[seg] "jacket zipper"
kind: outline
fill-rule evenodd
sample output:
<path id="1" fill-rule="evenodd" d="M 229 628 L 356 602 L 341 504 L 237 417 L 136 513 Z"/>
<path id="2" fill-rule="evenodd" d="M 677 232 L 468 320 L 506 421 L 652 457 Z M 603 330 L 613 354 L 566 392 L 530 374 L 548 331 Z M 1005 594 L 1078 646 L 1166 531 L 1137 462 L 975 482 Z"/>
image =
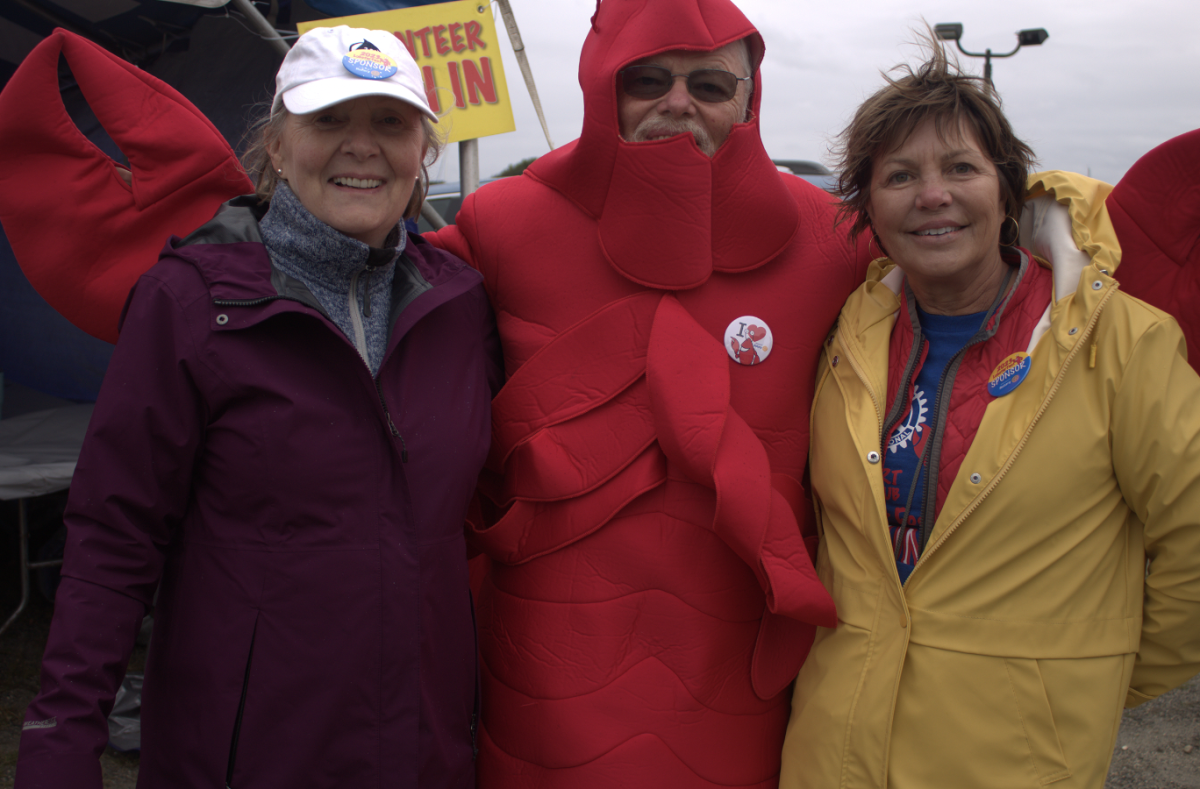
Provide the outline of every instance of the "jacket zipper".
<path id="1" fill-rule="evenodd" d="M 408 455 L 405 441 L 402 435 L 398 430 L 394 423 L 386 402 L 380 381 L 376 378 L 374 382 L 381 406 L 385 416 L 388 427 L 393 437 L 398 438 L 401 444 L 401 457 L 402 463 L 408 463 Z"/>
<path id="2" fill-rule="evenodd" d="M 897 424 L 904 413 L 903 404 L 908 403 L 911 409 L 911 403 L 908 399 L 908 393 L 911 389 L 915 368 L 926 343 L 919 323 L 914 329 L 914 337 L 913 350 L 907 363 L 905 373 L 898 392 L 894 413 L 889 415 L 890 419 L 885 419 L 880 432 L 880 451 L 883 452 L 885 434 Z"/>
<path id="3" fill-rule="evenodd" d="M 909 577 L 910 582 L 918 570 L 927 563 L 928 556 L 935 552 L 982 503 L 996 487 L 1020 454 L 1034 429 L 1060 387 L 1064 377 L 1075 357 L 1087 343 L 1105 305 L 1117 288 L 1113 287 L 1104 296 L 1097 305 L 1083 333 L 1065 360 L 1054 382 L 1017 446 L 988 485 L 945 531 L 940 538 L 923 552 Z"/>
<path id="4" fill-rule="evenodd" d="M 243 684 L 233 730 L 232 738 L 227 765 L 226 780 L 226 789 L 231 789 L 240 735 L 240 730 L 244 713 L 247 695 L 257 627 L 257 620 L 252 634 L 250 646 L 245 668 Z"/>
<path id="5" fill-rule="evenodd" d="M 958 368 L 969 349 L 986 341 L 990 336 L 979 337 L 961 348 L 950 360 L 944 368 L 933 405 L 935 420 L 932 433 L 927 440 L 926 446 L 930 452 L 924 479 L 921 520 L 918 530 L 918 547 L 922 549 L 935 520 L 933 516 L 936 509 L 937 485 L 939 475 L 941 440 L 949 410 L 949 402 L 943 410 L 943 397 L 947 395 L 947 384 L 957 377 Z M 953 368 L 952 377 L 946 374 Z M 909 514 L 906 509 L 906 520 Z"/>
<path id="6" fill-rule="evenodd" d="M 471 612 L 474 651 L 475 675 L 474 680 L 475 686 L 473 706 L 469 727 L 472 749 L 472 759 L 477 761 L 479 752 L 478 743 L 478 730 L 481 720 L 481 711 L 482 701 L 477 621 L 473 595 L 468 588 L 468 595 Z"/>
<path id="7" fill-rule="evenodd" d="M 214 306 L 219 306 L 223 307 L 228 306 L 256 306 L 278 300 L 289 300 L 306 306 L 310 306 L 299 300 L 287 296 L 279 295 L 272 295 L 253 299 L 241 300 L 220 299 L 214 298 L 213 301 Z"/>
<path id="8" fill-rule="evenodd" d="M 873 389 L 867 380 L 862 368 L 853 353 L 849 352 L 847 344 L 843 338 L 839 344 L 851 367 L 870 396 L 876 411 L 880 451 L 880 465 L 883 461 L 882 450 L 884 423 L 879 401 Z M 881 563 L 886 573 L 890 571 L 895 578 L 896 586 L 900 593 L 900 599 L 904 600 L 904 592 L 898 576 L 895 571 L 895 559 L 889 553 L 888 561 Z M 907 617 L 907 610 L 905 605 L 905 617 Z M 886 523 L 886 510 L 884 514 Z"/>
<path id="9" fill-rule="evenodd" d="M 918 549 L 923 552 L 927 536 L 935 519 L 938 472 L 940 464 L 941 438 L 950 403 L 943 403 L 948 381 L 956 380 L 958 368 L 968 349 L 984 342 L 994 336 L 996 329 L 987 332 L 986 327 L 998 309 L 1005 306 L 1019 284 L 1022 275 L 1017 274 L 1017 284 L 1012 284 L 1013 271 L 1006 272 L 1003 285 L 989 308 L 981 326 L 970 341 L 956 352 L 946 364 L 939 378 L 936 396 L 933 403 L 932 431 L 924 446 L 930 451 L 927 464 L 924 450 L 918 457 L 918 465 L 904 510 L 906 522 L 911 516 L 910 507 L 922 466 L 933 471 L 924 475 L 921 521 L 918 531 Z M 908 401 L 907 387 L 911 386 L 911 380 L 918 360 L 926 342 L 920 322 L 913 310 L 914 301 L 909 304 L 909 319 L 913 324 L 914 340 L 906 370 L 904 387 L 897 392 L 896 412 L 891 421 L 893 426 L 904 413 L 902 404 Z M 880 453 L 884 452 L 881 437 Z M 898 554 L 900 538 L 896 546 Z M 906 523 L 901 528 L 908 528 Z"/>
<path id="10" fill-rule="evenodd" d="M 348 307 L 354 334 L 354 346 L 369 368 L 365 336 L 365 329 L 362 318 L 371 318 L 370 289 L 370 278 L 376 267 L 366 266 L 363 270 L 355 273 L 351 279 L 348 296 L 349 302 Z M 358 285 L 360 278 L 364 276 L 365 281 L 363 297 L 364 306 L 360 313 L 358 305 Z"/>
<path id="11" fill-rule="evenodd" d="M 395 425 L 384 397 L 381 383 L 377 377 L 372 377 L 389 431 L 393 437 L 399 439 L 401 446 L 401 460 L 405 465 L 408 461 L 408 456 L 406 444 L 403 436 Z M 277 300 L 289 300 L 307 307 L 311 306 L 297 299 L 280 295 L 274 295 L 245 300 L 213 299 L 213 305 L 227 307 L 231 306 L 242 307 L 248 307 L 257 306 Z M 361 350 L 356 350 L 370 374 L 370 369 L 366 359 Z M 356 330 L 361 324 L 356 325 Z"/>

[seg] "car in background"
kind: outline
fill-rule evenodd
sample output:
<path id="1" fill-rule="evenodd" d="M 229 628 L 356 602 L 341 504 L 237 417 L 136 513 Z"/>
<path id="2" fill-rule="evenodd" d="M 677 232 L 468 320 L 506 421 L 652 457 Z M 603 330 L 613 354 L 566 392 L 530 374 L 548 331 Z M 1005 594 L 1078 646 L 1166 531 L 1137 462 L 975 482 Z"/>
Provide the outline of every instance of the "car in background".
<path id="1" fill-rule="evenodd" d="M 836 184 L 836 175 L 827 168 L 819 163 L 807 160 L 771 160 L 780 171 L 790 173 L 802 178 L 828 192 L 832 192 Z"/>
<path id="2" fill-rule="evenodd" d="M 461 189 L 459 181 L 452 182 L 437 182 L 431 183 L 426 198 L 426 206 L 431 207 L 440 215 L 447 224 L 454 224 L 455 217 L 462 203 Z M 423 215 L 418 222 L 418 232 L 425 233 L 435 229 Z M 480 186 L 500 179 L 494 178 L 480 178 Z"/>

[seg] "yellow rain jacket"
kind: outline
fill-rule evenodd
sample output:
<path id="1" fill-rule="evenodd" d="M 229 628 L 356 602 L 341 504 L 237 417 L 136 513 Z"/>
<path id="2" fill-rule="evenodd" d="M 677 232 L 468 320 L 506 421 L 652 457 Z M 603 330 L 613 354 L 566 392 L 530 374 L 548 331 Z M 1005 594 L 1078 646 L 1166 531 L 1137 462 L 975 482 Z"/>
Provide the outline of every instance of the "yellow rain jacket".
<path id="1" fill-rule="evenodd" d="M 1034 224 L 1059 225 L 1061 245 L 1032 251 L 1054 258 L 1054 298 L 1037 332 L 1028 378 L 1013 392 L 990 402 L 914 570 L 902 587 L 889 540 L 880 457 L 890 341 L 902 275 L 886 258 L 873 264 L 866 283 L 850 297 L 824 351 L 812 416 L 811 480 L 822 534 L 817 571 L 838 605 L 839 627 L 821 630 L 796 682 L 782 765 L 781 788 L 1010 789 L 1054 784 L 1057 789 L 1101 789 L 1124 706 L 1134 706 L 1179 685 L 1200 670 L 1200 381 L 1186 361 L 1183 336 L 1172 317 L 1120 292 L 1112 275 L 1120 255 L 1104 206 L 1107 186 L 1078 176 L 1047 172 L 1031 178 Z"/>

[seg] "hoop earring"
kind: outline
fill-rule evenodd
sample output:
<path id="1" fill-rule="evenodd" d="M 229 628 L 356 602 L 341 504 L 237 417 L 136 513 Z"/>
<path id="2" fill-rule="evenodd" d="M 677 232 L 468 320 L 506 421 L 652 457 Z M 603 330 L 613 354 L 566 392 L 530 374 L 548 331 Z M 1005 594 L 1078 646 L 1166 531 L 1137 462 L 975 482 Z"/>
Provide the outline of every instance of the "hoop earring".
<path id="1" fill-rule="evenodd" d="M 999 239 L 1000 246 L 1005 247 L 1014 246 L 1019 242 L 1020 234 L 1019 222 L 1014 216 L 1008 215 L 1004 219 L 1000 228 Z M 1004 241 L 1005 227 L 1010 220 L 1012 222 L 1013 230 L 1010 241 Z"/>
<path id="2" fill-rule="evenodd" d="M 890 257 L 884 248 L 878 235 L 872 224 L 870 227 L 871 233 L 871 239 L 868 244 L 868 252 L 870 255 L 870 248 L 872 241 L 878 248 L 881 254 L 877 257 L 887 258 Z"/>

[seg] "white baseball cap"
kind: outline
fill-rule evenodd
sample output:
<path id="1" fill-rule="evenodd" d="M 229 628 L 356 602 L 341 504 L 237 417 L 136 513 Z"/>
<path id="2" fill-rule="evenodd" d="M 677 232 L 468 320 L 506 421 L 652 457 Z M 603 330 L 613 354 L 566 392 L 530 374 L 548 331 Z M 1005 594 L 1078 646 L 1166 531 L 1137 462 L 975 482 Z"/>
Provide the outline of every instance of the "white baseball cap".
<path id="1" fill-rule="evenodd" d="M 419 67 L 404 45 L 390 32 L 344 26 L 315 28 L 300 37 L 285 57 L 276 77 L 276 89 L 271 114 L 275 115 L 283 105 L 293 114 L 308 114 L 354 98 L 377 95 L 391 96 L 416 107 L 435 123 L 439 120 L 428 104 Z"/>

